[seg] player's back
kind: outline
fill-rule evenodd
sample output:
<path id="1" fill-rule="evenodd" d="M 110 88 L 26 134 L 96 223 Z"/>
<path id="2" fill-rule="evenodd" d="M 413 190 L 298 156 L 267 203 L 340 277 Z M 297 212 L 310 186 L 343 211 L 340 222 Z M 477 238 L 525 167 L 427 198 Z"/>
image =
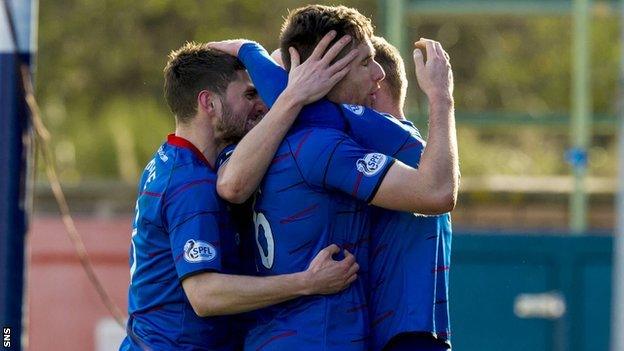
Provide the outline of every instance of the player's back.
<path id="1" fill-rule="evenodd" d="M 226 206 L 217 196 L 215 186 L 217 175 L 190 150 L 169 144 L 176 138 L 170 136 L 170 142 L 163 144 L 146 167 L 140 183 L 130 251 L 131 279 L 129 291 L 129 307 L 128 336 L 122 345 L 123 350 L 137 349 L 218 350 L 233 350 L 238 338 L 234 335 L 235 325 L 231 316 L 201 318 L 194 312 L 181 286 L 181 279 L 201 271 L 214 269 L 229 273 L 236 273 L 239 264 L 234 233 L 231 229 Z M 192 231 L 192 223 L 211 223 L 211 228 L 219 228 L 219 232 L 208 237 Z M 214 262 L 219 262 L 217 269 Z"/>
<path id="2" fill-rule="evenodd" d="M 366 158 L 343 132 L 333 129 L 308 127 L 298 129 L 290 133 L 282 143 L 260 187 L 254 208 L 254 220 L 256 227 L 257 253 L 257 265 L 260 275 L 274 275 L 304 271 L 319 251 L 331 244 L 336 244 L 354 254 L 361 267 L 361 272 L 366 270 L 368 245 L 369 223 L 364 210 L 366 203 L 356 199 L 367 200 L 373 196 L 382 174 L 369 177 L 357 171 L 357 161 Z M 268 350 L 363 350 L 367 349 L 367 309 L 364 294 L 364 280 L 358 278 L 350 287 L 337 294 L 305 297 L 264 309 L 259 314 L 258 326 L 251 331 L 246 340 L 246 348 Z M 387 170 L 388 164 L 380 164 L 379 172 Z"/>

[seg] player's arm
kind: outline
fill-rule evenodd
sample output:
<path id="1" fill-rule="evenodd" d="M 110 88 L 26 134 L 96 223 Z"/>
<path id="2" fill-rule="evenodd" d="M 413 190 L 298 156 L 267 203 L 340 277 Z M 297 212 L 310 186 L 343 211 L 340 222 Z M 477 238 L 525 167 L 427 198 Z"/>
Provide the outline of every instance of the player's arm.
<path id="1" fill-rule="evenodd" d="M 207 45 L 215 49 L 237 57 L 243 62 L 251 79 L 264 103 L 271 108 L 280 94 L 286 87 L 288 83 L 288 73 L 276 62 L 272 58 L 260 44 L 249 40 L 241 39 L 235 39 L 208 43 Z"/>
<path id="2" fill-rule="evenodd" d="M 429 99 L 429 137 L 417 170 L 397 162 L 389 169 L 371 203 L 381 207 L 399 210 L 409 210 L 421 213 L 432 214 L 447 212 L 453 209 L 456 202 L 459 180 L 458 157 L 454 115 L 453 92 L 453 78 L 448 56 L 439 43 L 429 40 L 425 40 L 428 61 L 424 64 L 422 52 L 418 49 L 414 49 L 414 60 L 419 85 Z"/>
<path id="3" fill-rule="evenodd" d="M 195 275 L 183 280 L 182 286 L 195 312 L 201 317 L 234 314 L 250 311 L 286 301 L 298 297 L 317 294 L 331 294 L 341 291 L 350 285 L 357 277 L 358 266 L 353 255 L 345 250 L 345 259 L 336 262 L 331 256 L 341 251 L 336 245 L 332 245 L 319 252 L 306 271 L 297 273 L 265 277 L 231 275 L 212 272 Z"/>
<path id="4" fill-rule="evenodd" d="M 173 263 L 186 295 L 194 310 L 199 316 L 207 316 L 239 313 L 267 306 L 305 295 L 335 293 L 349 286 L 357 277 L 358 266 L 353 255 L 345 251 L 345 258 L 338 262 L 331 257 L 340 251 L 335 244 L 320 251 L 304 272 L 271 277 L 238 276 L 224 273 L 225 255 L 239 253 L 226 250 L 227 243 L 233 239 L 224 236 L 234 234 L 223 230 L 224 213 L 219 210 L 211 179 L 195 179 L 185 184 L 182 184 L 163 198 L 163 213 L 165 226 L 169 236 Z"/>
<path id="5" fill-rule="evenodd" d="M 343 37 L 330 48 L 326 50 L 336 34 L 332 31 L 321 40 L 308 60 L 300 65 L 298 52 L 291 50 L 291 70 L 288 77 L 288 84 L 285 90 L 281 93 L 268 113 L 239 143 L 227 162 L 219 170 L 217 189 L 221 197 L 232 203 L 241 203 L 247 200 L 253 193 L 262 179 L 279 145 L 303 106 L 322 98 L 339 81 L 348 73 L 349 68 L 348 64 L 355 58 L 355 50 L 332 64 L 333 60 L 350 40 L 348 36 Z M 236 49 L 236 45 L 232 45 L 231 51 Z M 263 81 L 256 78 L 253 82 Z M 247 61 L 248 68 L 252 67 Z"/>
<path id="6" fill-rule="evenodd" d="M 458 177 L 457 150 L 454 126 L 452 91 L 452 76 L 447 58 L 440 46 L 440 56 L 435 52 L 428 53 L 429 59 L 425 67 L 420 54 L 420 62 L 416 61 L 419 83 L 430 99 L 430 139 L 423 155 L 418 169 L 410 167 L 396 160 L 391 156 L 364 148 L 345 135 L 341 135 L 337 132 L 331 135 L 326 132 L 328 140 L 318 139 L 316 148 L 308 148 L 300 150 L 299 167 L 309 183 L 340 191 L 383 208 L 427 214 L 439 214 L 451 211 L 454 207 L 457 195 Z M 428 50 L 436 50 L 434 42 L 427 42 Z"/>

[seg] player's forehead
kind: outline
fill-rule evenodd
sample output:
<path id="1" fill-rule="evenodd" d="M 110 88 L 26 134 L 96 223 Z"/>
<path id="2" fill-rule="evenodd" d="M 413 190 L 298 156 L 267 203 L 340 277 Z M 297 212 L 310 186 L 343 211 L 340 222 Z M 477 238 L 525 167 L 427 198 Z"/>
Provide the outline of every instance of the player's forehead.
<path id="1" fill-rule="evenodd" d="M 358 57 L 362 59 L 363 59 L 370 56 L 374 57 L 375 51 L 374 47 L 370 39 L 367 38 L 361 42 L 357 45 L 355 49 L 358 51 Z"/>
<path id="2" fill-rule="evenodd" d="M 235 78 L 231 81 L 227 88 L 228 94 L 232 94 L 239 95 L 255 89 L 255 88 L 247 72 L 248 71 L 240 70 L 236 72 Z"/>

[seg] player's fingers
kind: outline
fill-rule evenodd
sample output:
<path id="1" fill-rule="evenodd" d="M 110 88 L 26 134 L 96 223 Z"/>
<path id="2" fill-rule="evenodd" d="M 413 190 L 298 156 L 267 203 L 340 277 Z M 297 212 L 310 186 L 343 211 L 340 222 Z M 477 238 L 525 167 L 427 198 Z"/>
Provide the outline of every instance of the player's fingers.
<path id="1" fill-rule="evenodd" d="M 277 49 L 273 51 L 270 56 L 281 66 L 284 67 L 284 66 L 280 49 Z"/>
<path id="2" fill-rule="evenodd" d="M 293 47 L 289 47 L 290 58 L 291 64 L 291 70 L 294 68 L 298 67 L 300 64 L 300 57 L 298 51 Z"/>
<path id="3" fill-rule="evenodd" d="M 321 60 L 324 64 L 329 65 L 336 57 L 341 51 L 351 40 L 351 36 L 349 35 L 345 35 L 332 45 L 332 47 L 324 54 L 322 59 Z"/>
<path id="4" fill-rule="evenodd" d="M 446 58 L 444 50 L 439 42 L 435 41 L 434 42 L 434 47 L 438 56 L 439 57 L 444 59 Z"/>
<path id="5" fill-rule="evenodd" d="M 317 60 L 320 60 L 323 55 L 325 52 L 329 44 L 334 38 L 336 35 L 336 31 L 332 30 L 331 30 L 322 38 L 316 46 L 311 55 L 310 58 Z"/>
<path id="6" fill-rule="evenodd" d="M 426 47 L 426 53 L 427 57 L 432 58 L 436 57 L 438 56 L 432 40 L 421 38 L 421 40 L 424 40 Z"/>
<path id="7" fill-rule="evenodd" d="M 330 68 L 330 74 L 334 74 L 342 70 L 348 66 L 357 56 L 358 52 L 355 50 L 351 50 L 349 53 L 342 58 L 335 62 Z"/>
<path id="8" fill-rule="evenodd" d="M 352 265 L 347 272 L 347 276 L 350 276 L 355 274 L 359 271 L 360 267 L 358 263 L 356 263 Z"/>
<path id="9" fill-rule="evenodd" d="M 329 81 L 332 86 L 334 85 L 344 78 L 349 72 L 351 68 L 352 67 L 349 66 L 345 67 L 336 73 L 332 76 L 331 77 Z"/>
<path id="10" fill-rule="evenodd" d="M 425 65 L 423 54 L 421 50 L 421 49 L 416 48 L 413 52 L 413 58 L 417 74 L 423 70 Z"/>
<path id="11" fill-rule="evenodd" d="M 414 46 L 416 49 L 420 49 L 421 53 L 423 57 L 423 61 L 425 62 L 427 61 L 426 52 L 426 45 L 424 41 L 422 40 L 418 40 L 420 41 L 414 42 Z"/>
<path id="12" fill-rule="evenodd" d="M 333 244 L 321 250 L 320 254 L 318 255 L 323 254 L 324 256 L 328 256 L 330 257 L 339 252 L 340 252 L 340 248 L 335 244 Z"/>
<path id="13" fill-rule="evenodd" d="M 355 274 L 351 276 L 347 279 L 346 284 L 346 286 L 349 286 L 351 284 L 357 279 L 358 275 L 356 274 Z"/>
<path id="14" fill-rule="evenodd" d="M 355 256 L 348 251 L 349 250 L 344 249 L 344 256 L 343 261 L 342 259 L 343 264 L 350 266 L 351 265 L 355 262 Z"/>

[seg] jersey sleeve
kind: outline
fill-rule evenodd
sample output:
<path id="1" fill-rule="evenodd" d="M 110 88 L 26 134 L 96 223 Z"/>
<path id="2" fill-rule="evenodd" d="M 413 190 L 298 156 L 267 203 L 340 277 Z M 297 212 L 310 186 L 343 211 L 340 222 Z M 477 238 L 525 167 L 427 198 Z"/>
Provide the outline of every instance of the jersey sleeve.
<path id="1" fill-rule="evenodd" d="M 418 129 L 414 126 L 412 122 L 408 121 L 401 121 L 402 125 L 404 125 L 410 132 L 410 136 L 397 152 L 394 155 L 395 158 L 412 167 L 418 168 L 422 154 L 426 145 L 426 141 L 422 138 L 420 133 Z"/>
<path id="2" fill-rule="evenodd" d="M 260 96 L 269 109 L 271 108 L 281 93 L 286 88 L 288 81 L 288 73 L 272 59 L 266 50 L 260 45 L 256 43 L 245 43 L 239 50 L 238 57 L 247 69 L 251 79 Z"/>
<path id="3" fill-rule="evenodd" d="M 339 191 L 361 200 L 369 202 L 373 199 L 387 172 L 395 161 L 393 157 L 360 146 L 345 134 L 339 131 L 331 129 L 326 129 L 312 132 L 308 141 L 308 147 L 298 147 L 299 155 L 295 154 L 295 158 L 305 180 L 314 185 L 320 186 L 328 190 Z"/>
<path id="4" fill-rule="evenodd" d="M 221 220 L 215 198 L 214 179 L 201 179 L 199 180 L 191 181 L 178 187 L 165 197 L 163 210 L 176 270 L 180 280 L 195 274 L 207 271 L 222 271 L 222 256 L 220 248 L 221 236 Z"/>
<path id="5" fill-rule="evenodd" d="M 378 111 L 358 105 L 341 104 L 343 114 L 349 128 L 349 135 L 358 143 L 364 147 L 372 149 L 390 155 L 403 162 L 413 167 L 418 166 L 425 143 L 416 127 L 410 121 L 400 121 L 388 114 L 378 112 Z"/>

